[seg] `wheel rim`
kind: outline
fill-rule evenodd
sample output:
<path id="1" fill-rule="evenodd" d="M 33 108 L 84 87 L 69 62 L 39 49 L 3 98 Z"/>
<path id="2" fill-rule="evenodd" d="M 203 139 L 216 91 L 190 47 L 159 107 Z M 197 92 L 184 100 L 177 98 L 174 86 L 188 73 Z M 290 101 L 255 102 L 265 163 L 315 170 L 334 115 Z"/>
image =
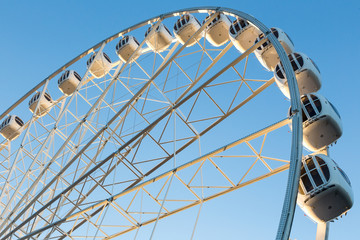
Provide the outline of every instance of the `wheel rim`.
<path id="1" fill-rule="evenodd" d="M 231 44 L 227 43 L 222 49 L 219 54 L 214 55 L 213 59 L 211 59 L 212 53 L 205 51 L 208 44 L 203 38 L 204 45 L 199 44 L 196 46 L 203 50 L 203 55 L 208 55 L 211 61 L 216 62 L 214 65 L 209 64 L 205 74 L 201 77 L 210 76 L 207 83 L 200 80 L 192 88 L 187 91 L 181 90 L 194 83 L 196 78 L 191 78 L 182 67 L 181 58 L 187 59 L 183 62 L 189 61 L 186 57 L 197 53 L 194 51 L 189 53 L 185 48 L 178 53 L 180 46 L 174 43 L 169 47 L 175 51 L 165 52 L 170 54 L 168 59 L 173 59 L 166 64 L 161 65 L 156 61 L 160 54 L 147 53 L 153 57 L 152 65 L 146 64 L 141 65 L 137 61 L 127 65 L 116 65 L 110 72 L 101 82 L 97 82 L 89 77 L 82 80 L 88 81 L 87 85 L 79 89 L 79 92 L 66 98 L 60 96 L 57 100 L 57 105 L 53 107 L 50 113 L 45 117 L 36 119 L 33 117 L 28 121 L 29 125 L 24 134 L 26 136 L 17 140 L 18 142 L 22 142 L 23 148 L 19 148 L 12 152 L 8 150 L 7 163 L 9 168 L 14 170 L 9 172 L 19 171 L 27 172 L 28 162 L 29 156 L 22 157 L 22 153 L 30 148 L 34 156 L 32 160 L 34 165 L 32 172 L 40 173 L 42 168 L 46 167 L 51 158 L 58 163 L 71 154 L 71 149 L 76 149 L 69 161 L 73 161 L 73 165 L 69 165 L 69 169 L 81 161 L 76 159 L 86 159 L 85 154 L 93 155 L 87 159 L 88 163 L 92 161 L 91 159 L 97 159 L 99 154 L 94 149 L 109 141 L 105 140 L 108 136 L 113 143 L 113 146 L 107 149 L 107 143 L 101 153 L 110 153 L 116 151 L 116 154 L 120 153 L 129 156 L 140 154 L 139 147 L 143 141 L 151 141 L 152 136 L 148 133 L 152 131 L 160 135 L 164 132 L 170 121 L 183 122 L 184 124 L 183 128 L 176 130 L 181 133 L 185 129 L 190 132 L 181 137 L 177 136 L 170 141 L 164 141 L 174 144 L 170 147 L 164 147 L 169 143 L 162 144 L 158 144 L 159 151 L 168 152 L 172 151 L 166 149 L 176 148 L 176 152 L 171 154 L 158 156 L 155 156 L 145 161 L 157 163 L 147 167 L 143 160 L 144 170 L 140 170 L 132 165 L 130 159 L 128 169 L 139 179 L 132 182 L 123 189 L 132 186 L 138 183 L 145 177 L 150 175 L 174 156 L 178 155 L 192 143 L 198 141 L 199 136 L 203 136 L 215 126 L 219 124 L 239 108 L 246 104 L 254 97 L 268 87 L 272 82 L 268 78 L 263 86 L 252 89 L 249 84 L 251 80 L 245 81 L 243 76 L 235 71 L 238 76 L 244 83 L 253 93 L 250 94 L 250 98 L 239 102 L 236 95 L 224 103 L 217 99 L 213 99 L 213 94 L 210 89 L 219 89 L 221 85 L 227 84 L 216 82 L 220 73 L 224 68 L 223 75 L 227 74 L 227 70 L 233 66 L 214 69 L 218 59 L 222 61 L 222 55 L 229 51 Z M 202 9 L 188 9 L 165 14 L 143 22 L 121 32 L 105 40 L 91 48 L 92 51 L 99 49 L 98 53 L 112 44 L 116 44 L 113 40 L 127 32 L 131 32 L 145 27 L 146 23 L 154 23 L 155 26 L 160 23 L 159 19 L 168 20 L 172 17 L 184 13 L 196 13 L 206 11 L 216 11 L 223 12 L 231 17 L 239 16 L 253 23 L 261 30 L 269 31 L 264 25 L 252 17 L 243 13 L 229 9 L 217 8 L 212 8 Z M 91 50 L 87 50 L 76 58 L 65 65 L 29 92 L 15 104 L 2 114 L 2 117 L 20 106 L 20 104 L 42 86 L 41 94 L 44 94 L 49 89 L 50 80 L 56 77 L 61 71 L 80 63 L 86 54 L 91 54 Z M 293 133 L 291 157 L 290 158 L 292 162 L 296 162 L 301 156 L 301 133 L 302 132 L 300 114 L 295 114 L 293 124 Z M 171 79 L 164 77 L 166 70 L 176 76 L 177 72 L 171 72 L 170 64 L 178 67 L 180 72 L 190 81 L 182 84 L 177 82 L 181 86 L 173 86 L 165 90 L 166 86 Z M 206 111 L 199 109 L 196 102 L 202 100 L 200 94 L 208 95 L 208 99 L 215 107 L 222 114 L 210 114 L 206 115 Z M 279 55 L 283 62 L 286 73 L 290 74 L 289 79 L 291 79 L 291 74 L 286 68 L 291 69 L 290 64 L 286 55 L 275 38 L 270 34 L 268 38 L 280 52 Z M 295 83 L 289 80 L 291 99 L 292 109 L 296 113 L 300 106 L 297 88 Z M 32 198 L 35 196 L 42 196 L 38 192 L 50 179 L 54 179 L 53 184 L 56 183 L 55 178 L 57 172 L 53 170 L 52 177 L 44 181 L 42 185 L 34 184 L 39 188 L 36 194 L 30 194 L 25 198 Z M 16 190 L 15 184 L 22 180 L 21 176 L 14 180 L 4 188 L 3 195 L 7 194 L 6 189 L 10 192 Z M 91 164 L 87 167 L 84 166 L 70 172 L 75 175 L 75 172 L 81 170 L 85 173 L 93 169 Z M 120 88 L 116 90 L 115 85 L 122 85 L 122 90 L 128 90 L 127 94 L 122 98 L 116 99 L 114 98 L 121 95 Z M 157 105 L 139 114 L 140 109 L 145 110 L 145 104 L 153 101 Z M 291 200 L 286 198 L 284 208 L 289 209 L 292 205 L 293 198 L 287 195 Z M 132 76 L 131 73 L 137 65 L 137 70 L 147 77 Z M 290 178 L 296 177 L 296 167 L 290 166 Z M 141 84 L 127 85 L 128 79 L 141 81 Z M 56 144 L 58 148 L 61 148 L 61 140 L 64 144 L 64 150 L 49 150 Z M 88 115 L 86 110 L 81 107 L 85 105 L 96 112 Z M 247 57 L 240 63 L 244 64 L 244 74 L 245 76 L 247 62 L 251 60 Z M 288 191 L 294 193 L 294 188 L 297 192 L 297 180 L 295 186 L 293 183 Z M 118 136 L 113 138 L 113 132 L 120 131 L 119 129 L 126 129 Z M 119 80 L 115 81 L 110 80 L 116 77 L 121 69 L 126 70 L 119 74 Z M 9 206 L 7 210 L 3 212 L 5 218 L 7 213 L 12 207 L 16 208 L 15 203 L 13 206 Z M 95 103 L 103 97 L 104 101 L 102 101 L 99 109 Z M 17 214 L 27 207 L 23 205 L 19 205 Z M 162 84 L 158 84 L 157 80 L 163 78 L 167 79 Z M 39 140 L 43 143 L 31 147 L 30 145 Z M 100 162 L 107 159 L 106 163 L 115 157 L 104 157 Z M 21 199 L 24 189 L 19 188 L 18 193 Z M 7 202 L 11 199 L 12 193 L 9 198 L 3 197 L 3 203 Z M 133 120 L 132 124 L 124 125 L 128 119 Z M 42 149 L 47 149 L 46 156 L 42 156 Z M 31 186 L 33 180 L 29 177 L 23 181 L 29 181 Z M 122 144 L 120 150 L 115 148 L 116 144 Z M 154 95 L 151 100 L 149 93 L 157 93 L 159 95 Z M 66 160 L 61 166 L 58 171 L 66 166 Z M 15 158 L 16 163 L 13 168 L 11 162 Z M 288 226 L 285 220 L 281 220 L 281 224 Z M 143 119 L 143 123 L 137 120 L 136 116 Z M 138 104 L 140 106 L 137 110 L 133 104 Z M 12 173 L 4 177 L 11 179 Z M 163 72 L 157 72 L 164 65 Z M 151 83 L 152 76 L 156 76 L 153 83 Z M 55 196 L 59 191 L 54 191 L 54 194 L 48 196 Z M 104 112 L 110 112 L 113 113 L 106 116 Z M 25 165 L 25 167 L 19 169 L 18 165 Z M 11 144 L 2 150 L 10 149 Z M 79 152 L 83 151 L 81 157 L 79 157 Z M 106 124 L 112 118 L 113 122 Z M 108 94 L 101 94 L 106 90 Z M 186 106 L 186 108 L 182 110 L 181 106 Z M 79 177 L 72 177 L 73 181 Z M 134 179 L 129 176 L 127 180 Z M 177 58 L 173 58 L 178 52 Z M 195 76 L 203 75 L 195 73 Z M 225 104 L 230 107 L 224 108 Z M 30 138 L 32 133 L 35 137 Z M 133 149 L 138 152 L 132 153 Z M 209 111 L 214 113 L 215 109 Z M 54 127 L 56 121 L 59 123 Z M 161 56 L 166 59 L 166 55 Z M 200 115 L 205 113 L 205 117 Z M 162 126 L 158 130 L 157 126 Z M 182 141 L 187 142 L 182 145 Z M 134 162 L 138 165 L 142 163 Z M 121 74 L 127 73 L 127 76 Z M 197 124 L 207 122 L 206 124 Z M 31 176 L 31 170 L 28 174 Z M 38 178 L 41 184 L 41 178 Z M 141 46 L 145 46 L 143 42 Z M 205 90 L 209 89 L 209 93 Z M 42 127 L 42 131 L 38 129 Z M 134 144 L 132 148 L 130 144 Z M 43 194 L 47 192 L 45 189 Z M 171 75 L 168 72 L 167 76 Z M 62 110 L 67 108 L 67 111 Z M 150 135 L 150 140 L 144 138 L 149 138 Z M 173 96 L 175 91 L 175 97 Z M 197 127 L 192 126 L 197 125 Z"/>

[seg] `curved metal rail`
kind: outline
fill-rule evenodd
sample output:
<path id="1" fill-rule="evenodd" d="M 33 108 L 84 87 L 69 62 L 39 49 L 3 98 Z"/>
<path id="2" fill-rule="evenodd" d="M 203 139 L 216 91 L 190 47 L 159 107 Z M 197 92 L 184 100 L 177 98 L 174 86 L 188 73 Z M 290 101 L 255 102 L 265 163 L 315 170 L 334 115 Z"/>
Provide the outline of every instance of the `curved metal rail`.
<path id="1" fill-rule="evenodd" d="M 160 15 L 156 17 L 149 19 L 125 29 L 111 36 L 85 51 L 50 75 L 27 93 L 8 109 L 4 113 L 0 115 L 0 120 L 9 113 L 17 106 L 42 86 L 48 82 L 58 74 L 85 56 L 115 39 L 123 35 L 136 29 L 151 23 L 159 24 L 163 20 L 167 18 L 180 15 L 186 13 L 194 13 L 207 11 L 220 12 L 229 15 L 242 18 L 248 21 L 257 27 L 265 34 L 267 39 L 271 42 L 277 51 L 284 68 L 288 80 L 291 99 L 291 108 L 293 112 L 292 119 L 292 140 L 290 162 L 288 181 L 283 207 L 277 235 L 276 239 L 288 239 L 290 234 L 291 226 L 295 209 L 299 178 L 302 150 L 302 122 L 300 98 L 296 80 L 290 63 L 286 53 L 277 39 L 265 25 L 252 16 L 242 12 L 228 8 L 214 7 L 200 7 L 198 8 L 191 8 L 174 11 Z M 151 129 L 154 125 L 150 124 L 147 128 L 143 129 L 143 132 L 138 135 L 128 142 L 129 144 L 137 139 L 147 131 Z M 146 177 L 167 161 L 165 160 L 145 174 Z M 111 123 L 111 121 L 95 135 L 94 140 L 103 132 L 100 131 L 105 131 Z M 112 118 L 113 122 L 121 113 L 128 108 L 125 107 Z M 86 177 L 98 168 L 95 167 L 83 176 Z M 12 234 L 18 227 L 16 227 L 6 235 L 3 239 Z M 129 187 L 133 186 L 141 181 L 142 176 Z M 134 96 L 130 103 L 138 100 L 138 96 Z M 162 70 L 167 66 L 165 62 L 169 63 L 166 58 Z M 116 80 L 120 73 L 114 75 L 113 80 Z M 76 161 L 76 156 L 78 156 L 83 152 L 79 152 L 72 161 Z M 112 157 L 108 157 L 102 162 L 104 163 Z M 4 228 L 2 234 L 6 232 L 8 228 Z M 15 222 L 18 218 L 14 218 L 11 222 Z M 126 143 L 121 149 L 126 149 Z M 254 45 L 251 50 L 256 49 Z M 173 59 L 176 54 L 170 57 Z M 144 91 L 139 91 L 139 95 L 143 92 Z M 173 110 L 169 109 L 168 114 Z M 86 122 L 85 117 L 82 123 Z M 259 41 L 258 45 L 263 43 Z M 156 73 L 153 77 L 156 78 Z M 212 20 L 211 17 L 208 22 Z M 185 44 L 181 49 L 187 45 Z M 181 52 L 180 49 L 177 54 Z M 234 66 L 230 64 L 229 67 Z"/>

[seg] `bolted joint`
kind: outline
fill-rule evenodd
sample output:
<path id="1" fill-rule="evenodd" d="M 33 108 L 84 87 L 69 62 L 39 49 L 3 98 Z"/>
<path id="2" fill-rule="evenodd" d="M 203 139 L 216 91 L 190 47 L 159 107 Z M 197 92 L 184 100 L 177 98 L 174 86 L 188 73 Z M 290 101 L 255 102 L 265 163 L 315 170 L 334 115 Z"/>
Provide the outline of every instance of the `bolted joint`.
<path id="1" fill-rule="evenodd" d="M 292 109 L 291 114 L 291 116 L 295 116 L 294 115 L 299 113 L 300 111 L 301 113 L 301 109 Z"/>
<path id="2" fill-rule="evenodd" d="M 295 114 L 301 111 L 298 109 L 292 109 L 292 113 Z"/>

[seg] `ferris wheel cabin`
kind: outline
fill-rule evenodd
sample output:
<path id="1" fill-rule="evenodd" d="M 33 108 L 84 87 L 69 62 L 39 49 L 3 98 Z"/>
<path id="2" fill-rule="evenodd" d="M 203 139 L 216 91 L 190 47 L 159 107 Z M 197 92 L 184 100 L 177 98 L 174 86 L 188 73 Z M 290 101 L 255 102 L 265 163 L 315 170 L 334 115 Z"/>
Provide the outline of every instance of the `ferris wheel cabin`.
<path id="1" fill-rule="evenodd" d="M 161 52 L 165 50 L 171 45 L 173 38 L 170 31 L 169 30 L 164 24 L 160 23 L 158 27 L 150 34 L 151 30 L 152 30 L 153 26 L 149 27 L 145 34 L 145 38 L 147 36 L 146 43 L 154 52 Z"/>
<path id="2" fill-rule="evenodd" d="M 112 66 L 111 61 L 111 60 L 107 54 L 103 52 L 100 52 L 98 55 L 95 51 L 88 60 L 87 63 L 87 67 L 91 74 L 96 78 L 100 78 L 105 76 L 110 70 Z"/>
<path id="3" fill-rule="evenodd" d="M 201 25 L 200 23 L 193 15 L 189 14 L 184 14 L 186 15 L 183 15 L 178 19 L 174 25 L 174 34 L 177 39 L 181 44 L 185 44 L 196 31 L 200 29 Z M 187 46 L 189 47 L 194 45 L 196 42 L 196 40 L 200 40 L 202 37 L 202 33 L 200 33 L 194 40 L 194 38 L 190 40 Z"/>
<path id="4" fill-rule="evenodd" d="M 31 112 L 34 112 L 38 104 L 38 107 L 38 108 L 35 114 L 39 117 L 41 117 L 45 115 L 49 112 L 51 108 L 52 102 L 51 96 L 49 94 L 45 92 L 44 95 L 40 97 L 41 93 L 39 92 L 37 92 L 30 100 L 28 105 Z M 38 101 L 39 102 L 39 106 L 38 103 Z"/>
<path id="5" fill-rule="evenodd" d="M 209 43 L 216 47 L 222 46 L 224 44 L 228 41 L 229 41 L 229 28 L 231 24 L 231 23 L 228 17 L 223 14 L 220 13 L 210 22 L 206 28 L 205 33 L 206 31 L 206 38 Z M 212 14 L 208 16 L 203 21 L 203 25 L 210 17 L 214 15 Z"/>
<path id="6" fill-rule="evenodd" d="M 237 18 L 231 25 L 229 29 L 229 33 L 230 39 L 234 45 L 239 51 L 243 53 L 244 52 L 253 45 L 258 36 L 261 34 L 261 31 L 247 21 L 239 18 Z"/>
<path id="7" fill-rule="evenodd" d="M 271 41 L 266 41 L 260 46 L 255 50 L 255 54 L 260 63 L 266 68 L 271 71 L 274 71 L 276 65 L 280 60 L 280 59 L 275 49 L 271 43 L 269 42 Z M 294 51 L 294 45 L 293 43 L 286 33 L 282 30 L 278 28 L 271 28 L 271 30 L 274 35 L 278 40 L 288 55 Z M 265 37 L 264 33 L 261 33 L 254 42 L 256 43 Z"/>
<path id="8" fill-rule="evenodd" d="M 58 80 L 58 86 L 61 91 L 65 94 L 67 95 L 71 95 L 76 89 L 81 80 L 81 78 L 79 74 L 76 71 L 72 70 L 68 70 L 64 72 Z"/>
<path id="9" fill-rule="evenodd" d="M 126 63 L 139 46 L 140 44 L 135 37 L 131 36 L 124 36 L 118 43 L 116 46 L 116 54 L 118 55 L 122 62 Z M 135 56 L 131 59 L 135 60 L 138 56 Z"/>
<path id="10" fill-rule="evenodd" d="M 16 115 L 12 115 L 8 117 L 1 123 L 0 128 L 0 134 L 5 138 L 10 141 L 15 139 L 20 135 L 22 131 L 22 127 L 24 126 L 24 122 L 17 116 Z"/>
<path id="11" fill-rule="evenodd" d="M 317 66 L 309 57 L 302 53 L 292 53 L 288 55 L 288 56 L 293 69 L 295 73 L 295 76 L 298 84 L 300 95 L 316 92 L 321 88 L 321 80 L 320 71 Z M 288 98 L 290 98 L 289 88 L 287 80 L 282 63 L 280 62 L 276 65 L 274 73 L 275 79 L 278 86 L 284 95 Z"/>
<path id="12" fill-rule="evenodd" d="M 327 222 L 344 214 L 353 206 L 353 193 L 350 181 L 349 179 L 343 171 L 330 157 L 322 154 L 317 155 L 307 156 L 302 160 L 301 172 L 297 202 L 304 212 L 316 222 Z"/>
<path id="13" fill-rule="evenodd" d="M 334 106 L 324 97 L 318 94 L 308 94 L 301 97 L 303 129 L 303 145 L 311 151 L 316 152 L 320 150 L 333 143 L 341 137 L 342 133 L 342 127 L 341 118 L 338 112 Z M 291 107 L 289 112 L 291 115 Z"/>

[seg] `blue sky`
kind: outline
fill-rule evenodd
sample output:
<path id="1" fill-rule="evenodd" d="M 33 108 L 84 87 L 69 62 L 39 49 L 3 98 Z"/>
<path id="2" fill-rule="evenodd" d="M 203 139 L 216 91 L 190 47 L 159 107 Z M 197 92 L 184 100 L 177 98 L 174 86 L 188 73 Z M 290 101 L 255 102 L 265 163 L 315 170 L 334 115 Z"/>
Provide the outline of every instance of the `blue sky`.
<path id="1" fill-rule="evenodd" d="M 360 165 L 356 151 L 358 147 L 360 130 L 359 124 L 360 108 L 358 57 L 360 53 L 359 39 L 360 5 L 359 1 L 351 0 L 345 2 L 331 1 L 259 1 L 190 1 L 101 1 L 10 1 L 0 0 L 0 25 L 1 29 L 0 46 L 1 57 L 0 62 L 1 75 L 0 100 L 0 112 L 4 111 L 20 97 L 58 68 L 85 50 L 124 28 L 160 14 L 178 9 L 199 6 L 223 6 L 249 13 L 269 27 L 277 26 L 283 29 L 291 36 L 297 50 L 305 53 L 315 61 L 321 70 L 323 86 L 320 92 L 330 100 L 340 112 L 343 122 L 344 134 L 335 146 L 331 148 L 331 155 L 347 173 L 352 182 L 355 198 L 355 204 L 347 216 L 331 225 L 329 239 L 359 239 L 360 232 L 358 225 L 360 210 L 357 203 L 358 194 L 360 187 L 360 177 L 358 173 Z M 273 220 L 266 226 L 256 224 L 256 219 L 263 217 L 260 209 L 272 208 L 272 206 L 265 206 L 258 209 L 251 208 L 243 220 L 241 212 L 227 208 L 226 203 L 215 200 L 204 207 L 209 209 L 203 216 L 208 226 L 200 226 L 197 239 L 253 239 L 250 234 L 256 232 L 256 239 L 273 239 L 273 236 L 261 236 L 261 228 L 271 228 L 275 234 L 280 213 L 274 213 Z M 292 238 L 301 239 L 315 239 L 316 226 L 298 208 L 293 227 Z M 249 199 L 273 194 L 264 183 L 259 183 L 254 191 L 246 189 L 242 190 Z M 219 235 L 207 236 L 207 228 L 219 228 Z M 222 208 L 227 215 L 220 215 L 221 211 L 211 210 L 211 205 L 216 209 Z M 236 198 L 230 194 L 225 201 L 236 202 Z M 280 174 L 278 181 L 286 178 L 286 174 Z M 243 232 L 245 237 L 238 237 Z M 247 222 L 251 222 L 248 227 Z"/>

